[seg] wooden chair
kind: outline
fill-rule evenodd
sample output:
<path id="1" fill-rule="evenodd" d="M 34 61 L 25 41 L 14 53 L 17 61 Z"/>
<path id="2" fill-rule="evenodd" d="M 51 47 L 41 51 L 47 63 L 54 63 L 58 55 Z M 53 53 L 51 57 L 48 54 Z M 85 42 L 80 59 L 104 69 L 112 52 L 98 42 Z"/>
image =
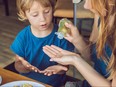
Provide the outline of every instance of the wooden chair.
<path id="1" fill-rule="evenodd" d="M 54 12 L 55 22 L 57 21 L 57 18 L 63 18 L 64 17 L 69 18 L 73 18 L 73 5 L 72 0 L 57 0 Z M 93 18 L 94 17 L 93 13 L 88 10 L 84 9 L 84 7 L 83 6 L 85 1 L 83 0 L 83 1 L 77 4 L 77 18 Z"/>
<path id="2" fill-rule="evenodd" d="M 58 19 L 64 18 L 73 19 L 74 19 L 74 6 L 73 2 L 72 1 L 74 0 L 57 0 L 56 3 L 54 12 L 53 16 L 54 14 L 54 18 L 53 22 L 57 24 L 58 23 Z M 90 32 L 90 29 L 86 29 L 82 29 L 83 25 L 82 27 L 83 22 L 90 20 L 92 22 L 91 25 L 93 24 L 94 18 L 94 14 L 90 11 L 86 9 L 84 9 L 84 6 L 85 0 L 83 0 L 79 3 L 77 3 L 77 15 L 76 13 L 77 20 L 76 18 L 77 22 L 76 24 L 74 23 L 76 25 L 77 25 L 80 32 L 80 34 L 82 30 L 84 30 L 86 32 Z M 72 21 L 74 22 L 75 20 Z"/>

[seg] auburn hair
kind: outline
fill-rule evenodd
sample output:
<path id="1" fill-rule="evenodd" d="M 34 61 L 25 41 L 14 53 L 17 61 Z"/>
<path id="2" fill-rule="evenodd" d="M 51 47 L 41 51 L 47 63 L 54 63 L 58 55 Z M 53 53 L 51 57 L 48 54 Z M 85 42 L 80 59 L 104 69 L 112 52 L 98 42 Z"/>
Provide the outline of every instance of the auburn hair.
<path id="1" fill-rule="evenodd" d="M 116 36 L 116 0 L 91 0 L 93 9 L 95 9 L 98 13 L 100 16 L 100 25 L 98 38 L 96 43 L 97 55 L 99 59 L 100 57 L 104 60 L 107 61 L 108 66 L 107 68 L 110 73 L 109 79 L 112 79 L 116 74 L 116 38 L 115 40 Z M 107 59 L 104 54 L 106 54 L 103 52 L 105 52 L 104 48 L 106 43 L 108 43 L 111 49 L 112 49 L 112 53 L 110 57 L 110 60 Z"/>

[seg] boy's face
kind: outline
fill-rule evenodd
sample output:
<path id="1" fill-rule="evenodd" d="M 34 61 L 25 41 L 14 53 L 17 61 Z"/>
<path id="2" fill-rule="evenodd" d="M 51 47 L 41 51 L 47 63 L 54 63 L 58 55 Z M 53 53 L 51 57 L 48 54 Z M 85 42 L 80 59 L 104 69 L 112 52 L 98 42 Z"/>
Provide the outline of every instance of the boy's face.
<path id="1" fill-rule="evenodd" d="M 35 1 L 32 5 L 32 7 L 30 8 L 31 9 L 25 12 L 26 14 L 26 16 L 30 23 L 32 27 L 32 28 L 41 30 L 45 30 L 50 28 L 52 23 L 52 7 L 44 7 L 39 3 Z"/>

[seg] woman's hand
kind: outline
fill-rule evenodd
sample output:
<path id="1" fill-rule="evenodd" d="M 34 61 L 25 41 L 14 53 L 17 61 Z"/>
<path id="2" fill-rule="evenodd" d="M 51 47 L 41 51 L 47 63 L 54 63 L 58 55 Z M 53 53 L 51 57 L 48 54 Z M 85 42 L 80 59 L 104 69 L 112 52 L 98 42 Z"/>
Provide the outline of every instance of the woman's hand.
<path id="1" fill-rule="evenodd" d="M 14 63 L 19 63 L 15 65 L 17 65 L 16 68 L 17 66 L 20 67 L 21 70 L 20 71 L 24 72 L 22 73 L 27 73 L 31 71 L 38 72 L 40 72 L 40 70 L 36 67 L 32 65 L 21 57 L 17 55 L 16 56 L 16 62 Z M 18 64 L 19 64 L 19 65 L 18 66 Z"/>
<path id="2" fill-rule="evenodd" d="M 90 47 L 88 43 L 86 43 L 86 42 L 82 36 L 80 35 L 78 30 L 73 24 L 69 23 L 65 23 L 65 26 L 69 28 L 71 30 L 71 34 L 67 34 L 66 37 L 63 37 L 72 43 L 75 47 L 77 50 L 78 48 L 78 52 L 82 55 L 80 56 L 84 56 L 83 57 L 86 61 L 90 61 Z"/>
<path id="3" fill-rule="evenodd" d="M 80 56 L 72 52 L 64 50 L 56 46 L 52 45 L 50 46 L 45 46 L 43 47 L 43 51 L 51 58 L 50 61 L 54 61 L 59 63 L 63 65 L 74 65 L 74 62 L 77 57 L 80 58 Z"/>
<path id="4" fill-rule="evenodd" d="M 50 61 L 53 61 L 63 65 L 75 65 L 75 62 L 76 58 L 80 58 L 80 56 L 77 57 L 76 55 L 68 55 L 66 56 L 66 55 L 59 58 L 51 58 Z"/>
<path id="5" fill-rule="evenodd" d="M 59 58 L 66 55 L 74 55 L 75 53 L 68 51 L 62 49 L 54 45 L 49 46 L 47 45 L 43 47 L 43 50 L 49 57 L 54 58 L 56 57 Z"/>
<path id="6" fill-rule="evenodd" d="M 64 66 L 60 65 L 55 65 L 51 66 L 40 72 L 43 73 L 44 73 L 44 75 L 50 76 L 54 74 L 62 74 L 68 70 L 68 68 Z"/>
<path id="7" fill-rule="evenodd" d="M 78 29 L 71 23 L 65 23 L 65 26 L 71 30 L 71 33 L 66 35 L 66 37 L 63 37 L 66 39 L 70 42 L 74 44 L 77 44 L 75 43 L 79 40 L 77 39 L 81 37 L 80 36 Z"/>

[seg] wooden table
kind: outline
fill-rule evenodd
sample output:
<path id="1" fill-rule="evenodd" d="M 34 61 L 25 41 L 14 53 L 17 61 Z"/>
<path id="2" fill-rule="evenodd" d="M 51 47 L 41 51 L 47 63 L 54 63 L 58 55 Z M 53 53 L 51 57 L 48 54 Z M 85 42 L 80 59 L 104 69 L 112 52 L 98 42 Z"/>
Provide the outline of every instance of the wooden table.
<path id="1" fill-rule="evenodd" d="M 37 82 L 45 86 L 46 87 L 52 87 L 52 86 L 42 83 L 27 77 L 21 75 L 10 71 L 2 68 L 0 68 L 0 74 L 2 77 L 2 85 L 6 83 L 14 81 L 25 80 Z"/>

